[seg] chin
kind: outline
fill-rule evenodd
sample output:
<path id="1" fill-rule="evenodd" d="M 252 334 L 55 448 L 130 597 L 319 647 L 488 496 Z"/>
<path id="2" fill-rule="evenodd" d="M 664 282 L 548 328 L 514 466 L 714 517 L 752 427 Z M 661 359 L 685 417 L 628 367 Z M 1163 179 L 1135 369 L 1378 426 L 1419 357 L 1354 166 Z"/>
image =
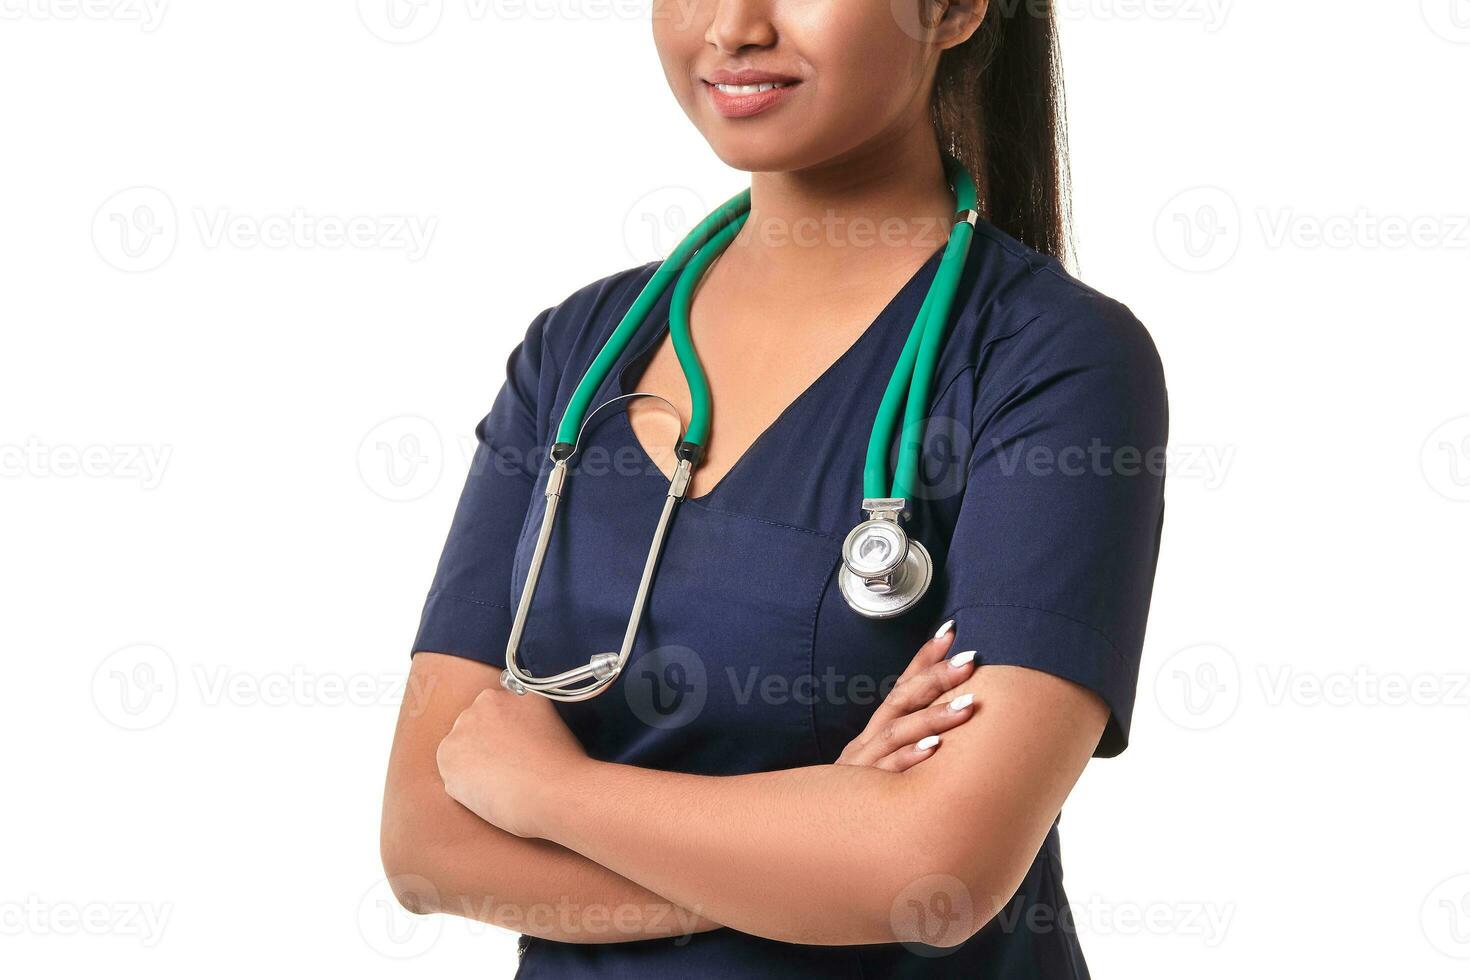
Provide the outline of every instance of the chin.
<path id="1" fill-rule="evenodd" d="M 719 159 L 733 169 L 748 172 L 790 172 L 819 163 L 825 156 L 791 138 L 788 130 L 784 130 L 755 137 L 705 133 L 709 145 Z"/>

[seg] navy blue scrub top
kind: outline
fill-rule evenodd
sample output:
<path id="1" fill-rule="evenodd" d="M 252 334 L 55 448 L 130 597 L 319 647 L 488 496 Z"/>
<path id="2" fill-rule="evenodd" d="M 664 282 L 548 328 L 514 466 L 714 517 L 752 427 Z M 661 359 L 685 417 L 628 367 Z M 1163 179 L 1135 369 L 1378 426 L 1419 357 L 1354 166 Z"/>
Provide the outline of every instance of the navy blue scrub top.
<path id="1" fill-rule="evenodd" d="M 628 668 L 612 689 L 587 702 L 556 706 L 591 756 L 636 766 L 701 774 L 737 774 L 831 763 L 862 729 L 895 678 L 943 621 L 956 619 L 954 652 L 976 648 L 978 663 L 1022 665 L 1061 676 L 1097 692 L 1112 711 L 1096 755 L 1114 756 L 1126 747 L 1162 523 L 1167 403 L 1161 364 L 1149 335 L 1127 308 L 1075 280 L 1059 265 L 982 222 L 978 226 L 936 376 L 915 515 L 904 525 L 935 557 L 935 581 L 918 607 L 895 620 L 868 620 L 846 606 L 837 584 L 841 542 L 862 515 L 862 472 L 872 418 L 942 256 L 937 249 L 860 337 L 773 422 L 711 491 L 678 507 Z M 535 317 L 508 359 L 504 384 L 477 430 L 478 444 L 412 647 L 504 666 L 504 647 L 545 506 L 546 454 L 572 390 L 658 264 L 648 263 L 591 283 Z M 793 946 L 724 928 L 686 938 L 568 945 L 524 936 L 518 978 L 1033 977 L 1051 980 L 1088 976 L 1067 909 L 1055 825 L 1011 904 L 967 942 L 952 948 Z M 632 433 L 623 402 L 598 414 L 582 437 L 519 654 L 522 667 L 543 676 L 586 663 L 592 653 L 618 649 L 668 481 Z M 628 391 L 667 330 L 667 293 L 615 366 L 592 405 Z"/>

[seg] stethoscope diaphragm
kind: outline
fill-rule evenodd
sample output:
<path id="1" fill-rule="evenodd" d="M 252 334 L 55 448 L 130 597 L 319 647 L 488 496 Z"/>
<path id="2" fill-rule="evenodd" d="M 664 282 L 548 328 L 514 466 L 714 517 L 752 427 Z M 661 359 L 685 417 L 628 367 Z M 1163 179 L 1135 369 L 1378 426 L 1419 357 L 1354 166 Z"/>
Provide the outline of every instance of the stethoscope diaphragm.
<path id="1" fill-rule="evenodd" d="M 838 575 L 839 589 L 849 606 L 865 617 L 876 619 L 894 618 L 912 608 L 926 593 L 933 576 L 933 560 L 921 542 L 909 537 L 897 521 L 905 502 L 898 498 L 866 498 L 862 506 L 871 516 L 849 532 L 842 545 L 842 566 Z"/>

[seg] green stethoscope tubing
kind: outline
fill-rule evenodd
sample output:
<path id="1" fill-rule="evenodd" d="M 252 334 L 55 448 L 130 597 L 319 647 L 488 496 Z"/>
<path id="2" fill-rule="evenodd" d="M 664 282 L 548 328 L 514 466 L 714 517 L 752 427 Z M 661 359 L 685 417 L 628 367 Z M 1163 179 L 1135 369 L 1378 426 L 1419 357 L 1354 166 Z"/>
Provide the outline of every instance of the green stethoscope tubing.
<path id="1" fill-rule="evenodd" d="M 683 438 L 684 443 L 703 447 L 707 441 L 711 414 L 711 397 L 707 379 L 694 347 L 690 330 L 689 316 L 694 290 L 707 269 L 732 241 L 749 217 L 748 208 L 716 233 L 687 266 L 677 281 L 670 308 L 670 331 L 673 344 L 691 394 L 691 417 Z"/>
<path id="2" fill-rule="evenodd" d="M 574 445 L 592 399 L 616 361 L 671 282 L 684 271 L 698 251 L 734 220 L 744 221 L 750 209 L 750 190 L 746 189 L 733 197 L 697 225 L 662 264 L 641 291 L 574 391 L 558 429 L 555 443 L 568 446 Z M 707 381 L 688 336 L 687 308 L 678 316 L 678 305 L 671 306 L 670 329 L 677 343 L 687 348 L 688 354 L 679 356 L 691 391 L 692 409 L 690 430 L 698 422 L 702 431 L 707 434 L 710 400 Z M 710 253 L 700 267 L 700 272 L 714 261 L 715 255 Z M 694 371 L 689 370 L 689 360 L 693 361 Z M 678 337 L 682 322 L 683 338 Z M 720 249 L 729 244 L 727 237 Z"/>
<path id="3" fill-rule="evenodd" d="M 916 488 L 924 422 L 941 347 L 971 243 L 977 196 L 973 180 L 963 166 L 946 154 L 945 169 L 955 195 L 956 217 L 941 262 L 890 378 L 873 425 L 864 468 L 864 496 L 908 499 Z M 709 435 L 711 400 L 708 381 L 693 345 L 689 322 L 693 293 L 702 276 L 736 236 L 750 215 L 750 191 L 746 188 L 700 222 L 657 269 L 590 366 L 574 392 L 559 425 L 552 457 L 564 459 L 572 453 L 592 398 L 644 320 L 676 277 L 669 315 L 670 335 L 691 395 L 690 420 L 679 448 L 680 456 L 697 462 Z M 889 448 L 900 414 L 903 420 L 898 459 L 891 485 L 888 481 Z"/>
<path id="4" fill-rule="evenodd" d="M 869 444 L 864 472 L 864 496 L 909 499 L 917 484 L 918 463 L 922 447 L 922 427 L 927 410 L 938 357 L 975 229 L 971 221 L 959 220 L 954 224 L 940 265 L 893 372 L 876 417 Z M 946 171 L 956 195 L 956 214 L 974 213 L 977 202 L 976 188 L 968 171 L 953 158 L 946 157 Z M 885 494 L 888 452 L 900 401 L 905 401 L 899 456 L 892 485 Z"/>

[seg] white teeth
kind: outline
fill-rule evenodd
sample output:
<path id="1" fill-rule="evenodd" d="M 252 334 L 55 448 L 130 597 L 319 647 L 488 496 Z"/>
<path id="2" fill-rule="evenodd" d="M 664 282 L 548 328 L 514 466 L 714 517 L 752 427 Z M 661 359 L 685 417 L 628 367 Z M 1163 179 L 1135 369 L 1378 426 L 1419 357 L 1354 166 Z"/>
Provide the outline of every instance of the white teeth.
<path id="1" fill-rule="evenodd" d="M 720 83 L 716 83 L 714 87 L 726 94 L 733 95 L 750 95 L 762 93 L 773 89 L 786 87 L 789 83 L 779 82 L 769 82 L 764 83 L 745 85 L 735 85 Z"/>

